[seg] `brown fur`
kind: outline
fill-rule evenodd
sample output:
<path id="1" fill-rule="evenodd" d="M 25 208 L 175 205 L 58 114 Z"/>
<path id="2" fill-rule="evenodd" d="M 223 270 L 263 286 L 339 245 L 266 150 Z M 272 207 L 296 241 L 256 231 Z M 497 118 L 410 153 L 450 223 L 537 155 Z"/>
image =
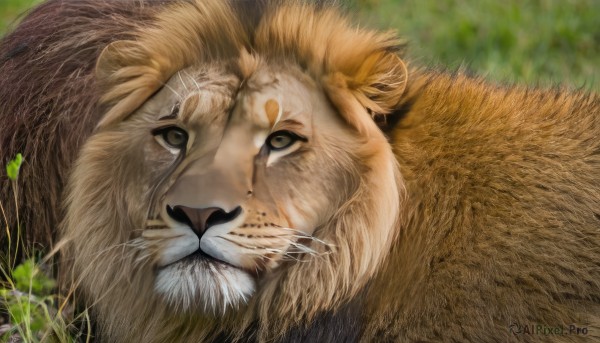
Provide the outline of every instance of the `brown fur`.
<path id="1" fill-rule="evenodd" d="M 466 75 L 408 69 L 398 53 L 402 49 L 393 34 L 356 29 L 334 9 L 294 4 L 272 5 L 254 31 L 233 10 L 218 2 L 180 4 L 153 18 L 149 29 L 134 26 L 147 20 L 145 11 L 136 6 L 128 20 L 98 23 L 100 40 L 92 42 L 84 69 L 74 75 L 59 68 L 58 78 L 44 78 L 29 72 L 37 63 L 34 53 L 6 58 L 1 67 L 14 83 L 0 83 L 2 113 L 23 111 L 24 120 L 2 121 L 3 160 L 20 150 L 28 161 L 21 180 L 39 178 L 38 168 L 48 169 L 48 179 L 27 184 L 22 198 L 24 211 L 42 211 L 43 217 L 27 216 L 30 227 L 43 227 L 44 242 L 50 242 L 65 174 L 72 170 L 74 154 L 81 153 L 72 175 L 64 227 L 66 265 L 74 270 L 73 280 L 98 317 L 100 338 L 109 341 L 200 341 L 214 339 L 316 341 L 358 340 L 367 341 L 581 341 L 600 336 L 600 101 L 597 95 L 496 86 Z M 132 170 L 142 158 L 141 146 L 129 144 L 142 134 L 139 117 L 125 120 L 177 71 L 191 65 L 206 65 L 211 80 L 225 80 L 231 60 L 238 78 L 248 80 L 267 67 L 299 69 L 322 89 L 341 116 L 357 132 L 357 140 L 345 147 L 357 157 L 352 163 L 359 185 L 336 214 L 315 236 L 336 245 L 338 253 L 277 269 L 248 304 L 221 317 L 172 311 L 151 293 L 152 264 L 136 264 L 136 255 L 123 247 L 146 218 L 144 199 L 152 172 Z M 512 336 L 510 324 L 588 327 L 588 336 Z M 83 29 L 66 26 L 57 40 L 66 46 L 45 62 L 53 66 L 80 49 L 70 38 Z M 6 57 L 21 42 L 37 21 L 27 18 L 23 27 L 1 44 Z M 130 32 L 103 52 L 94 79 L 91 66 L 113 32 Z M 43 92 L 25 86 L 32 80 L 45 82 L 54 91 L 43 103 Z M 386 116 L 389 145 L 370 116 Z M 390 190 L 396 193 L 400 208 L 384 210 Z M 60 22 L 60 15 L 48 10 L 58 0 L 35 12 Z M 392 181 L 381 186 L 377 181 L 385 178 L 388 165 L 392 165 Z M 20 136 L 39 126 L 41 136 Z M 19 60 L 31 61 L 28 68 L 16 66 Z M 52 159 L 60 152 L 66 157 L 59 163 Z M 49 196 L 53 202 L 41 204 L 37 202 Z M 101 94 L 100 114 L 94 114 Z M 50 35 L 43 31 L 34 41 Z M 390 146 L 398 161 L 391 161 Z M 80 9 L 74 2 L 65 8 Z M 73 119 L 82 112 L 83 121 Z M 88 139 L 98 122 L 98 130 Z M 56 140 L 62 144 L 42 144 Z"/>
<path id="2" fill-rule="evenodd" d="M 3 38 L 0 45 L 0 164 L 4 167 L 8 161 L 18 153 L 22 153 L 25 159 L 20 175 L 18 186 L 19 198 L 19 220 L 24 233 L 23 238 L 38 249 L 48 249 L 52 246 L 60 217 L 61 195 L 70 169 L 81 145 L 91 133 L 100 115 L 94 110 L 99 94 L 93 72 L 97 57 L 107 44 L 115 40 L 130 38 L 136 29 L 150 18 L 155 1 L 116 2 L 112 1 L 77 1 L 55 0 L 46 3 L 33 10 L 16 30 Z M 17 214 L 12 197 L 12 188 L 2 172 L 0 186 L 0 199 L 7 216 L 0 216 L 0 242 L 4 248 L 7 244 L 4 228 L 10 227 L 15 238 Z"/>
<path id="3" fill-rule="evenodd" d="M 370 322 L 364 336 L 373 339 L 380 337 L 401 341 L 500 341 L 565 342 L 586 341 L 600 336 L 600 168 L 600 97 L 590 94 L 489 85 L 483 80 L 466 76 L 460 72 L 452 74 L 414 70 L 405 100 L 403 119 L 391 132 L 391 140 L 408 190 L 407 221 L 387 263 L 369 291 Z M 534 324 L 565 327 L 571 324 L 590 328 L 589 336 L 512 335 L 509 330 L 511 324 Z"/>

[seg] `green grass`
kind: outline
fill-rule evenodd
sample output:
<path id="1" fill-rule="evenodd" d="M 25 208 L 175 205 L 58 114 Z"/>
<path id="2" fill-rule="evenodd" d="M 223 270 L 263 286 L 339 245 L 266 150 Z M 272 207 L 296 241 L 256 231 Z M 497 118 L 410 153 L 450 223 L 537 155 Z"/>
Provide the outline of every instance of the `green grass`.
<path id="1" fill-rule="evenodd" d="M 565 83 L 575 87 L 581 87 L 600 91 L 600 26 L 599 22 L 600 0 L 452 0 L 445 1 L 431 0 L 355 0 L 353 8 L 365 22 L 378 27 L 395 29 L 409 42 L 409 56 L 421 64 L 447 66 L 454 69 L 461 64 L 476 72 L 497 80 L 521 82 L 536 85 L 550 85 Z"/>
<path id="2" fill-rule="evenodd" d="M 70 303 L 57 292 L 56 281 L 48 275 L 47 265 L 42 262 L 41 256 L 48 252 L 35 252 L 28 244 L 21 239 L 21 227 L 17 221 L 16 235 L 8 226 L 0 229 L 5 231 L 9 247 L 8 251 L 0 251 L 0 342 L 76 342 L 76 337 L 71 336 L 69 327 L 76 321 L 89 320 L 85 310 L 74 319 L 69 307 Z M 18 184 L 19 172 L 23 161 L 23 157 L 20 153 L 6 165 L 6 174 L 11 184 L 15 202 L 17 202 L 19 190 Z M 4 222 L 9 223 L 5 216 L 4 205 L 0 201 L 0 215 Z M 17 259 L 17 251 L 21 252 L 28 258 L 21 263 Z"/>
<path id="3" fill-rule="evenodd" d="M 434 66 L 445 66 L 451 69 L 464 65 L 475 72 L 496 80 L 548 86 L 560 83 L 600 91 L 600 26 L 597 21 L 600 8 L 600 0 L 450 0 L 446 1 L 432 0 L 350 0 L 352 11 L 357 13 L 362 22 L 382 28 L 396 29 L 409 43 L 409 57 L 417 63 Z M 0 0 L 0 35 L 13 23 L 17 15 L 40 0 Z"/>
<path id="4" fill-rule="evenodd" d="M 1 35 L 12 27 L 17 24 L 20 16 L 24 11 L 38 3 L 42 0 L 0 0 L 0 35 Z"/>

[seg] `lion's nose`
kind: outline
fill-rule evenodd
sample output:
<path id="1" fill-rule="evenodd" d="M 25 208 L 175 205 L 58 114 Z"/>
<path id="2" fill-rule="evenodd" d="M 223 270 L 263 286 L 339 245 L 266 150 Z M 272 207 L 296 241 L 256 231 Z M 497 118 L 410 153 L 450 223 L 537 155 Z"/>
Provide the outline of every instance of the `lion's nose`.
<path id="1" fill-rule="evenodd" d="M 213 226 L 229 222 L 233 220 L 241 214 L 242 210 L 240 206 L 229 212 L 217 207 L 204 208 L 200 209 L 177 205 L 172 208 L 167 205 L 167 212 L 170 217 L 177 221 L 188 224 L 197 234 L 198 236 L 202 236 L 207 229 Z"/>

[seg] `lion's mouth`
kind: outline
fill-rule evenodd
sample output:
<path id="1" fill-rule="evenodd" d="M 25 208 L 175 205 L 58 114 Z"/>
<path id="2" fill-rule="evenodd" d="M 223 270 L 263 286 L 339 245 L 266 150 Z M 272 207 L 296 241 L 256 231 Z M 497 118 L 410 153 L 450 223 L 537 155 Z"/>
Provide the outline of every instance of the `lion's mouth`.
<path id="1" fill-rule="evenodd" d="M 208 263 L 214 266 L 218 266 L 227 267 L 233 268 L 245 271 L 244 269 L 238 267 L 231 264 L 227 262 L 216 258 L 202 251 L 202 249 L 198 249 L 198 250 L 191 254 L 178 261 L 173 263 L 180 263 L 178 262 L 187 263 Z"/>
<path id="2" fill-rule="evenodd" d="M 220 227 L 225 228 L 227 231 L 239 225 L 239 220 L 243 221 L 242 210 L 239 206 L 229 212 L 227 212 L 219 208 L 214 207 L 202 209 L 197 209 L 184 206 L 176 206 L 172 207 L 168 205 L 166 207 L 166 214 L 168 218 L 177 222 L 185 225 L 197 236 L 199 241 L 201 241 L 212 234 L 206 235 L 207 231 L 213 232 Z M 197 250 L 190 254 L 172 263 L 200 263 L 204 264 L 209 263 L 213 266 L 225 266 L 241 270 L 243 269 L 228 261 L 217 253 L 204 250 L 200 246 Z"/>
<path id="3" fill-rule="evenodd" d="M 217 271 L 224 268 L 229 269 L 234 269 L 251 275 L 255 277 L 258 276 L 258 270 L 256 269 L 252 270 L 250 269 L 237 266 L 229 262 L 212 256 L 199 248 L 192 253 L 178 260 L 168 264 L 162 266 L 158 269 L 159 271 L 173 266 L 182 266 L 182 267 L 195 265 L 202 266 L 212 269 L 213 271 Z"/>

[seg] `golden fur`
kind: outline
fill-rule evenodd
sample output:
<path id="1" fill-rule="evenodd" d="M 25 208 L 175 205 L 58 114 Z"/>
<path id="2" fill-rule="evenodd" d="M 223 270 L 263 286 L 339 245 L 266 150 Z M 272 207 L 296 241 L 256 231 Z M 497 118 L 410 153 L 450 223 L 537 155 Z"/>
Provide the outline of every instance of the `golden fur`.
<path id="1" fill-rule="evenodd" d="M 406 221 L 388 262 L 369 292 L 370 318 L 379 318 L 370 322 L 364 337 L 379 337 L 383 331 L 389 339 L 403 341 L 494 341 L 571 342 L 586 341 L 599 336 L 600 312 L 599 286 L 600 218 L 598 211 L 600 203 L 599 163 L 600 159 L 599 123 L 600 99 L 595 95 L 554 90 L 534 90 L 523 87 L 496 86 L 458 72 L 454 74 L 415 70 L 405 100 L 409 104 L 402 120 L 389 134 L 409 194 L 405 205 Z M 513 323 L 521 327 L 532 324 L 566 328 L 570 325 L 589 328 L 589 335 L 513 335 L 509 328 Z"/>
<path id="2" fill-rule="evenodd" d="M 271 3 L 254 29 L 235 9 L 220 1 L 193 1 L 173 4 L 153 18 L 151 27 L 136 29 L 129 39 L 111 43 L 100 55 L 95 74 L 101 91 L 100 118 L 87 126 L 98 126 L 82 148 L 71 172 L 62 231 L 62 258 L 70 280 L 96 317 L 98 338 L 105 341 L 184 342 L 235 340 L 330 341 L 574 341 L 583 341 L 600 335 L 600 97 L 590 94 L 496 86 L 458 72 L 451 74 L 406 67 L 401 55 L 402 48 L 394 34 L 356 28 L 334 8 L 313 6 L 292 1 Z M 340 115 L 314 138 L 321 148 L 307 154 L 278 179 L 282 186 L 302 191 L 297 203 L 314 202 L 321 190 L 327 201 L 316 207 L 324 210 L 317 229 L 306 236 L 312 239 L 299 261 L 281 259 L 257 278 L 256 290 L 247 303 L 230 304 L 218 314 L 191 301 L 177 302 L 157 295 L 153 285 L 157 263 L 144 232 L 155 232 L 145 225 L 154 209 L 155 193 L 163 194 L 194 165 L 192 160 L 169 172 L 172 181 L 163 184 L 161 170 L 168 170 L 177 158 L 167 155 L 148 136 L 153 108 L 172 108 L 176 98 L 183 97 L 182 110 L 193 121 L 195 108 L 204 113 L 234 113 L 265 97 L 272 101 L 281 86 L 293 105 L 310 103 Z M 588 335 L 514 335 L 508 328 L 512 325 L 585 326 Z M 206 97 L 187 96 L 183 92 L 199 81 Z M 336 184 L 339 194 L 321 187 Z M 267 213 L 276 222 L 286 216 Z"/>

